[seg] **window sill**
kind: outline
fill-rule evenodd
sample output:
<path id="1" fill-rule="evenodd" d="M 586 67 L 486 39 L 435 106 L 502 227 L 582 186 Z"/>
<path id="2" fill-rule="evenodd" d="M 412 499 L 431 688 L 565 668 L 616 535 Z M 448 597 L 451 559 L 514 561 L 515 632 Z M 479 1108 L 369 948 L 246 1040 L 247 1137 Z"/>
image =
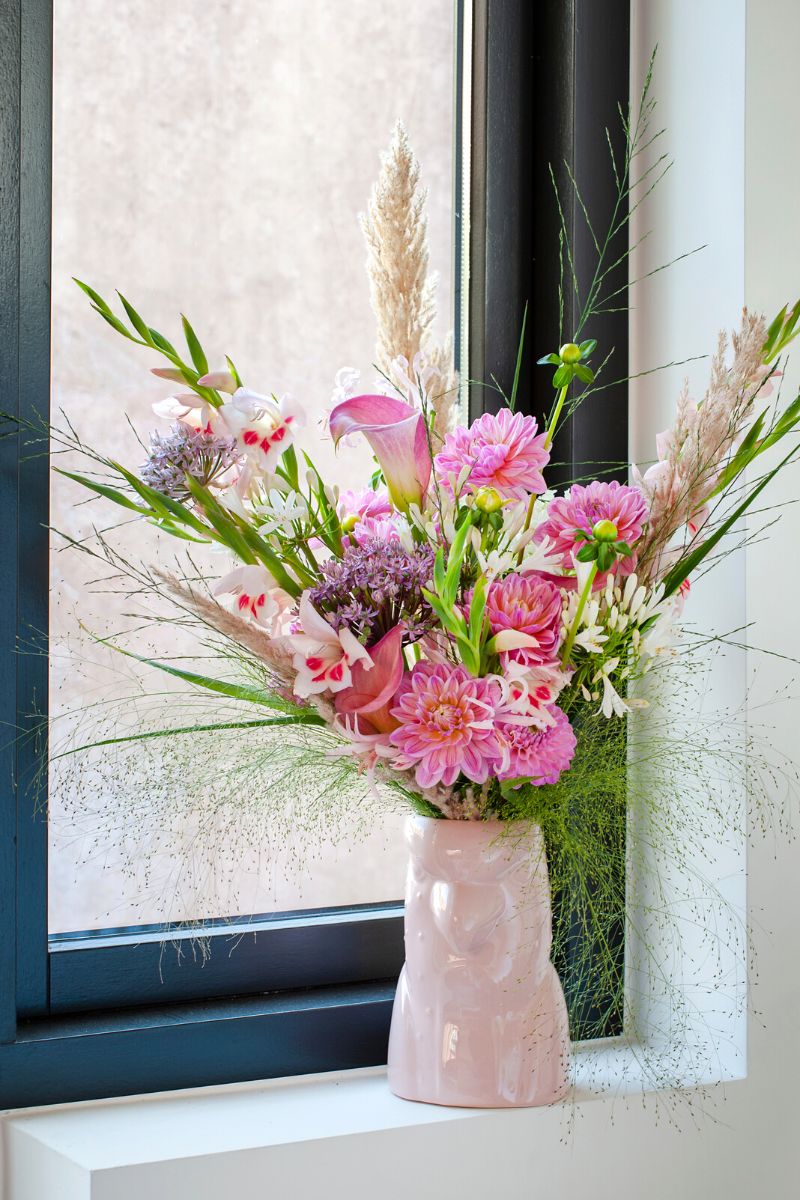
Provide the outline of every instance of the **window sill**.
<path id="1" fill-rule="evenodd" d="M 226 1194 L 247 1195 L 254 1179 L 264 1186 L 283 1179 L 284 1170 L 297 1171 L 296 1182 L 322 1178 L 346 1140 L 352 1170 L 356 1170 L 351 1139 L 394 1134 L 402 1163 L 426 1143 L 425 1130 L 430 1130 L 438 1144 L 450 1143 L 450 1137 L 474 1148 L 476 1167 L 486 1136 L 494 1141 L 504 1125 L 531 1154 L 559 1144 L 565 1112 L 573 1105 L 650 1090 L 641 1070 L 641 1054 L 621 1040 L 579 1046 L 574 1059 L 574 1090 L 566 1100 L 547 1109 L 495 1110 L 449 1108 L 401 1101 L 387 1090 L 385 1067 L 310 1076 L 10 1112 L 2 1118 L 7 1200 L 35 1200 L 56 1195 L 61 1200 L 120 1200 L 147 1195 L 149 1200 L 188 1195 L 200 1200 Z M 744 1070 L 733 1061 L 702 1082 L 685 1071 L 683 1081 L 670 1063 L 672 1084 L 694 1085 L 744 1077 Z M 348 1188 L 348 1195 L 356 1199 L 362 1192 Z M 295 1189 L 298 1196 L 318 1194 Z M 373 1146 L 387 1146 L 380 1136 Z"/>

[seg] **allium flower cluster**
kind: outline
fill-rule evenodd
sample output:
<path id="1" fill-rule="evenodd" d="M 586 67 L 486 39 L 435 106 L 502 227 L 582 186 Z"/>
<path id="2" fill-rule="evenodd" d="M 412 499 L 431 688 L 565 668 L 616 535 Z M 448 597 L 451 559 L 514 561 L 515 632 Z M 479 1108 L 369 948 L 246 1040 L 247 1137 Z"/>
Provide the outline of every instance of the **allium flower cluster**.
<path id="1" fill-rule="evenodd" d="M 415 641 L 436 625 L 434 615 L 422 594 L 422 589 L 431 586 L 434 557 L 433 547 L 426 545 L 407 550 L 399 541 L 376 538 L 366 538 L 360 545 L 347 547 L 342 559 L 333 559 L 321 565 L 322 581 L 308 593 L 311 603 L 336 630 L 348 626 L 364 644 L 371 645 L 401 622 L 405 625 L 406 642 Z"/>
<path id="2" fill-rule="evenodd" d="M 545 445 L 546 435 L 538 434 L 535 418 L 505 409 L 496 414 L 484 414 L 468 428 L 459 427 L 445 438 L 444 446 L 433 462 L 436 472 L 444 487 L 450 487 L 454 481 L 466 476 L 461 485 L 465 493 L 473 493 L 484 487 L 493 487 L 503 499 L 528 499 L 530 494 L 540 494 L 547 489 L 542 473 L 549 460 L 549 452 Z"/>
<path id="3" fill-rule="evenodd" d="M 187 475 L 206 487 L 241 461 L 235 438 L 218 435 L 211 431 L 194 428 L 182 422 L 175 424 L 169 434 L 151 433 L 149 458 L 141 469 L 141 477 L 144 483 L 172 499 L 185 500 L 190 494 L 186 481 Z"/>

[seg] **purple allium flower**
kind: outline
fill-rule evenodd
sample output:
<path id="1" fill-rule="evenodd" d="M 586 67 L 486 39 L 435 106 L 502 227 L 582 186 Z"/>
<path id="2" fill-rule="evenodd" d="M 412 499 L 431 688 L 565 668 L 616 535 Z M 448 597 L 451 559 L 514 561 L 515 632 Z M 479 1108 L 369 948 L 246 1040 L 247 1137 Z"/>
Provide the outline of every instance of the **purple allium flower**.
<path id="1" fill-rule="evenodd" d="M 331 559 L 321 565 L 322 581 L 309 592 L 311 603 L 336 630 L 346 626 L 366 645 L 371 645 L 402 621 L 405 625 L 407 641 L 415 641 L 436 624 L 435 617 L 422 594 L 422 588 L 431 586 L 434 556 L 433 548 L 427 545 L 408 550 L 397 540 L 372 537 L 346 548 L 342 559 Z"/>
<path id="2" fill-rule="evenodd" d="M 531 493 L 540 494 L 547 489 L 541 472 L 549 460 L 549 452 L 545 446 L 545 434 L 537 434 L 537 425 L 534 418 L 504 409 L 496 414 L 484 414 L 468 428 L 460 427 L 446 437 L 443 448 L 434 460 L 436 473 L 445 487 L 467 467 L 471 469 L 463 490 L 472 493 L 483 487 L 493 487 L 503 499 L 527 499 Z"/>
<path id="3" fill-rule="evenodd" d="M 610 520 L 617 529 L 617 537 L 635 549 L 635 544 L 640 538 L 648 510 L 645 499 L 639 489 L 613 481 L 609 482 L 595 481 L 586 486 L 574 484 L 564 496 L 554 499 L 549 505 L 547 518 L 537 528 L 534 539 L 539 543 L 547 537 L 554 541 L 554 555 L 561 555 L 563 567 L 572 568 L 572 554 L 576 547 L 575 531 L 580 529 L 590 535 L 595 524 L 602 520 Z M 618 560 L 616 569 L 625 575 L 634 569 L 636 555 Z"/>
<path id="4" fill-rule="evenodd" d="M 183 423 L 176 423 L 168 435 L 151 432 L 149 458 L 140 470 L 143 483 L 173 499 L 184 501 L 190 494 L 186 481 L 187 475 L 206 486 L 240 461 L 240 455 L 234 438 L 218 435 L 208 430 L 193 428 Z"/>
<path id="5" fill-rule="evenodd" d="M 463 667 L 422 661 L 417 664 L 401 683 L 391 715 L 401 723 L 390 735 L 390 743 L 400 750 L 392 765 L 401 769 L 413 769 L 417 783 L 422 787 L 432 787 L 438 784 L 452 785 L 460 774 L 477 783 L 485 782 L 504 756 L 499 726 L 495 724 L 495 715 L 502 703 L 502 688 L 496 678 L 475 678 Z"/>
<path id="6" fill-rule="evenodd" d="M 559 590 L 554 584 L 533 574 L 521 575 L 512 573 L 491 583 L 487 595 L 486 614 L 493 635 L 505 630 L 512 630 L 526 635 L 531 640 L 529 645 L 508 651 L 507 658 L 530 666 L 555 662 L 561 637 L 562 601 Z"/>
<path id="7" fill-rule="evenodd" d="M 550 711 L 555 720 L 554 724 L 543 730 L 534 727 L 514 724 L 500 724 L 496 727 L 505 744 L 509 757 L 508 766 L 497 777 L 502 780 L 515 779 L 527 779 L 536 786 L 557 783 L 561 773 L 570 766 L 576 747 L 576 738 L 566 714 L 555 704 Z"/>

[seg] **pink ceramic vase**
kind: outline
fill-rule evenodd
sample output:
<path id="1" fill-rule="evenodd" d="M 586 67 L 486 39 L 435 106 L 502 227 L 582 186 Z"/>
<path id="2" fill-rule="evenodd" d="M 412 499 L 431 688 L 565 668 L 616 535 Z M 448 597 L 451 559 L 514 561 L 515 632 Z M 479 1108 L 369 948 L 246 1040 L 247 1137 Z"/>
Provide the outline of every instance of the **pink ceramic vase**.
<path id="1" fill-rule="evenodd" d="M 561 1098 L 568 1088 L 569 1040 L 566 1008 L 560 981 L 550 961 L 552 931 L 549 883 L 542 834 L 533 824 L 409 818 L 406 835 L 410 849 L 405 918 L 406 962 L 400 977 L 393 1012 L 388 1057 L 389 1087 L 404 1099 L 467 1107 L 511 1107 L 543 1105 Z"/>

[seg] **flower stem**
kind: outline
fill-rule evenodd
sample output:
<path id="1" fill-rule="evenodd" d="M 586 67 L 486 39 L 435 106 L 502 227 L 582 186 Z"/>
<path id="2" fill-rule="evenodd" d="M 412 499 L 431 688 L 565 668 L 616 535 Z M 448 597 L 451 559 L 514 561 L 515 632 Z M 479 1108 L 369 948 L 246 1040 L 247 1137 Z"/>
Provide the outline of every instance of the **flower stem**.
<path id="1" fill-rule="evenodd" d="M 545 439 L 544 448 L 549 449 L 552 443 L 558 422 L 569 388 L 569 382 L 565 386 L 560 389 L 552 417 L 548 427 Z"/>
<path id="2" fill-rule="evenodd" d="M 580 622 L 596 576 L 598 571 L 598 562 L 592 562 L 586 582 L 580 596 L 575 616 L 563 648 L 561 659 L 563 667 L 568 664 L 572 649 L 580 626 Z"/>

